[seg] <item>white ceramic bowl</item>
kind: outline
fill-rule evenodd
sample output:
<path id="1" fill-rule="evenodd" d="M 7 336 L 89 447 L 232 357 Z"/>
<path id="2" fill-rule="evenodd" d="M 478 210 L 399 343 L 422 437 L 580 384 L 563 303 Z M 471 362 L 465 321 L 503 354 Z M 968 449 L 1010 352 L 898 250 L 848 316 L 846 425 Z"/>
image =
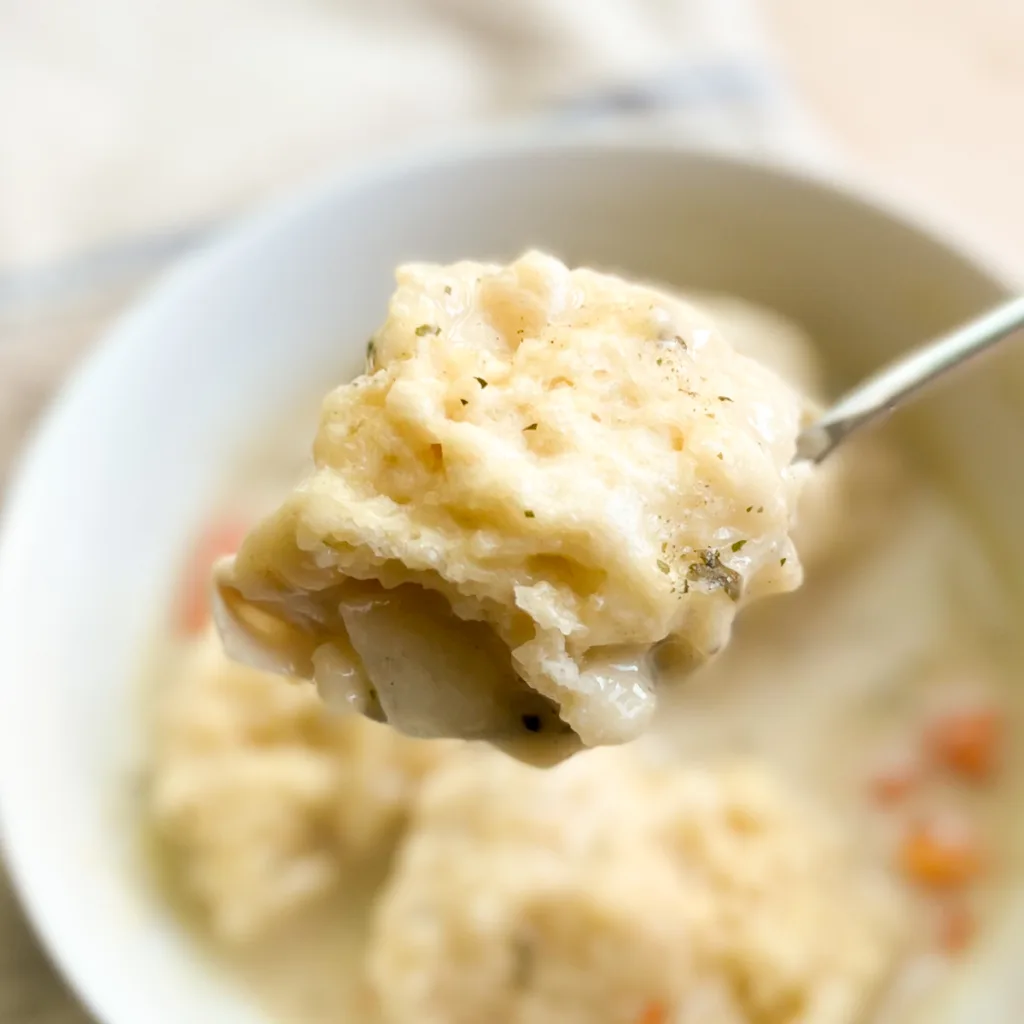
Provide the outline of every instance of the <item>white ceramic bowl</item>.
<path id="1" fill-rule="evenodd" d="M 663 146 L 601 142 L 563 144 L 511 141 L 396 162 L 319 187 L 241 228 L 175 272 L 117 327 L 57 401 L 24 461 L 10 496 L 0 547 L 0 802 L 8 863 L 36 928 L 78 993 L 105 1024 L 252 1024 L 264 1018 L 206 959 L 140 879 L 125 782 L 140 732 L 137 681 L 141 657 L 183 547 L 227 467 L 277 415 L 355 368 L 391 288 L 393 267 L 402 260 L 507 257 L 535 245 L 565 258 L 702 289 L 726 291 L 768 304 L 803 323 L 825 347 L 839 383 L 979 309 L 1005 293 L 996 278 L 950 246 L 868 202 L 788 174 Z M 945 400 L 925 403 L 904 421 L 925 462 L 945 466 L 984 528 L 997 541 L 1010 577 L 1024 582 L 1024 475 L 1021 471 L 1024 353 L 1018 352 L 979 372 Z M 953 1020 L 1018 1020 L 998 1002 L 1014 997 L 998 972 L 999 942 L 992 942 L 981 972 L 946 1004 Z M 1001 950 L 1012 964 L 1013 921 Z"/>

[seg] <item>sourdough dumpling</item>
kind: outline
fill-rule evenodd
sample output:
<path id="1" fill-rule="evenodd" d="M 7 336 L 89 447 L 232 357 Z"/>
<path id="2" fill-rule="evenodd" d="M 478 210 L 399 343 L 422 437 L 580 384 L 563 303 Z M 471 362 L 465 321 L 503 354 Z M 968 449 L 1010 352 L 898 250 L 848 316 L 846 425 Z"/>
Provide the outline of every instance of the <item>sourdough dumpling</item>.
<path id="1" fill-rule="evenodd" d="M 349 868 L 388 858 L 422 778 L 449 753 L 449 745 L 420 743 L 359 717 L 330 715 L 309 683 L 293 682 L 228 661 L 216 637 L 209 634 L 188 653 L 178 675 L 160 697 L 156 717 L 148 806 L 151 824 L 168 851 L 173 874 L 218 938 L 232 944 L 260 937 L 297 910 L 323 898 Z"/>
<path id="2" fill-rule="evenodd" d="M 883 981 L 901 941 L 901 904 L 896 895 L 858 863 L 840 836 L 762 767 L 750 765 L 690 768 L 647 762 L 632 748 L 588 752 L 544 773 L 489 752 L 464 751 L 437 770 L 422 789 L 392 876 L 377 902 L 367 969 L 388 1024 L 635 1024 L 649 1020 L 731 1024 L 851 1024 L 859 1020 Z"/>
<path id="3" fill-rule="evenodd" d="M 790 465 L 807 404 L 772 372 L 735 351 L 695 307 L 651 289 L 531 252 L 506 267 L 469 263 L 403 266 L 387 319 L 371 343 L 367 372 L 327 396 L 315 445 L 315 471 L 257 528 L 218 575 L 220 621 L 233 654 L 325 683 L 320 664 L 329 661 L 349 706 L 419 735 L 549 734 L 563 742 L 568 729 L 586 745 L 622 743 L 644 732 L 657 704 L 650 652 L 668 639 L 696 665 L 723 647 L 741 604 L 798 587 L 802 571 L 789 535 L 805 469 Z M 436 643 L 413 661 L 390 659 L 387 674 L 371 650 L 392 642 L 418 591 L 434 617 L 433 637 L 469 622 L 496 638 L 497 663 L 475 705 L 468 697 L 478 677 Z M 354 635 L 352 609 L 370 600 L 376 609 L 375 632 Z M 436 700 L 412 699 L 412 687 L 434 687 Z M 401 606 L 388 613 L 388 595 L 404 587 Z M 506 728 L 495 730 L 492 718 L 507 704 Z"/>

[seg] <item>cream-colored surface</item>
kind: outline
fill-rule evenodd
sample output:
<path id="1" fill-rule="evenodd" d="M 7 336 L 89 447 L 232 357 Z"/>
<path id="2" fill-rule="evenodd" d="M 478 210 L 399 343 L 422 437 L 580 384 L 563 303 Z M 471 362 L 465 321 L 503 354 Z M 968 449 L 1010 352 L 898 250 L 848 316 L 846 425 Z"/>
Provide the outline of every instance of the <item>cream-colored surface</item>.
<path id="1" fill-rule="evenodd" d="M 1006 135 L 1024 101 L 1024 68 L 1014 55 L 1015 41 L 1024 36 L 1024 8 L 1014 0 L 990 0 L 966 5 L 960 0 L 865 0 L 853 5 L 844 0 L 761 0 L 802 93 L 861 169 L 884 183 L 898 182 L 958 217 L 970 231 L 1023 272 L 1024 205 L 1019 203 L 1019 182 L 1024 176 L 1024 159 L 1019 140 Z M 104 301 L 97 307 L 81 304 L 39 325 L 4 321 L 0 346 L 0 480 L 7 475 L 13 455 L 33 418 L 72 362 L 107 324 L 117 303 Z M 32 936 L 8 886 L 0 887 L 0 1020 L 5 1024 L 83 1024 L 88 1018 L 61 983 Z M 53 126 L 55 113 L 64 109 L 63 124 L 80 129 L 76 112 L 90 95 L 90 69 L 76 66 L 74 45 L 59 44 L 69 63 L 66 85 L 52 92 L 41 108 L 23 105 L 16 119 L 24 133 Z M 65 220 L 63 211 L 44 197 L 40 207 L 56 214 L 32 225 L 26 208 L 16 211 L 20 227 L 11 252 L 41 252 L 65 239 L 51 232 L 51 225 Z M 96 17 L 95 9 L 70 0 L 65 8 L 90 16 L 99 36 L 140 66 L 153 66 L 130 45 L 121 47 L 117 23 Z M 11 40 L 10 19 L 43 10 L 40 5 L 6 4 L 0 11 L 3 38 Z M 114 195 L 147 179 L 126 160 L 115 177 Z M 19 68 L 30 67 L 41 49 L 31 35 L 18 37 Z M 59 15 L 38 20 L 55 32 L 72 32 L 71 24 Z M 14 159 L 29 167 L 9 132 L 4 167 Z M 48 143 L 38 152 L 55 167 L 69 168 L 73 162 L 55 159 Z M 97 138 L 109 138 L 109 119 L 101 115 Z M 9 212 L 23 198 L 8 184 Z M 149 5 L 125 4 L 142 21 Z M 14 102 L 34 93 L 27 89 L 4 93 Z M 180 30 L 162 35 L 166 41 L 190 37 Z M 130 87 L 122 94 L 134 104 L 139 94 Z M 3 220 L 3 232 L 11 240 L 11 223 Z M 326 116 L 317 114 L 317 131 Z"/>
<path id="2" fill-rule="evenodd" d="M 637 1024 L 652 1003 L 673 1009 L 671 1020 L 708 1024 L 766 1024 L 798 1020 L 826 1024 L 854 1024 L 890 968 L 904 923 L 897 896 L 866 874 L 847 845 L 761 766 L 683 768 L 624 748 L 587 752 L 545 773 L 491 752 L 464 755 L 430 776 L 419 796 L 408 836 L 376 912 L 369 964 L 387 1022 L 396 1024 Z"/>
<path id="3" fill-rule="evenodd" d="M 468 263 L 401 267 L 387 319 L 372 341 L 366 374 L 328 394 L 314 448 L 315 470 L 274 513 L 251 532 L 219 583 L 228 609 L 240 607 L 233 593 L 297 626 L 300 640 L 285 636 L 287 671 L 324 676 L 310 647 L 332 642 L 332 672 L 339 657 L 361 662 L 371 685 L 355 683 L 361 702 L 368 688 L 378 696 L 387 721 L 412 735 L 488 736 L 493 716 L 465 710 L 481 684 L 446 693 L 450 668 L 430 684 L 402 671 L 392 654 L 383 666 L 368 659 L 382 641 L 359 627 L 367 600 L 388 605 L 387 592 L 365 593 L 360 581 L 441 594 L 459 619 L 488 624 L 507 647 L 515 674 L 558 707 L 560 716 L 587 746 L 626 742 L 650 727 L 657 691 L 645 661 L 658 643 L 669 640 L 697 666 L 724 647 L 741 604 L 798 587 L 803 575 L 790 535 L 807 466 L 792 466 L 796 437 L 809 404 L 770 370 L 735 350 L 707 316 L 680 299 L 531 252 L 506 267 Z M 512 672 L 487 700 L 512 705 L 515 676 Z M 436 691 L 429 705 L 414 691 L 429 685 Z"/>

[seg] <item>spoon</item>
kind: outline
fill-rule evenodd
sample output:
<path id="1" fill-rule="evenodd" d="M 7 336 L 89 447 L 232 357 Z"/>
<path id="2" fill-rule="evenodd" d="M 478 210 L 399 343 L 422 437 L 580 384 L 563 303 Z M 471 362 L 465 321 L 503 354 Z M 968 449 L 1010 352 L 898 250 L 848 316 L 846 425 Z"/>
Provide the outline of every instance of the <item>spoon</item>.
<path id="1" fill-rule="evenodd" d="M 915 397 L 928 386 L 967 361 L 992 347 L 1024 326 L 1024 297 L 1017 297 L 981 315 L 947 334 L 912 351 L 851 389 L 798 435 L 794 462 L 820 463 L 844 440 L 857 429 L 879 420 Z"/>

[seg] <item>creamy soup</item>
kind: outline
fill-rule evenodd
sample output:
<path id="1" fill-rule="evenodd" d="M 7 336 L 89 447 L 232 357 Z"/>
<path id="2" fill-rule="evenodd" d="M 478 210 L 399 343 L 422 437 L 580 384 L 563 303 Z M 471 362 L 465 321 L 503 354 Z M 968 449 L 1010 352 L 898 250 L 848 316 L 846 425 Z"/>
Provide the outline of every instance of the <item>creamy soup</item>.
<path id="1" fill-rule="evenodd" d="M 579 753 L 554 769 L 534 770 L 480 744 L 409 738 L 360 716 L 331 713 L 310 686 L 228 662 L 210 625 L 206 581 L 215 558 L 234 551 L 243 532 L 285 493 L 302 471 L 305 424 L 238 474 L 187 562 L 155 688 L 152 755 L 144 818 L 160 852 L 168 897 L 187 913 L 200 940 L 262 1001 L 272 1019 L 302 1024 L 357 1020 L 380 1024 L 826 1024 L 906 1020 L 927 1001 L 993 921 L 1015 852 L 1007 824 L 1020 773 L 1011 748 L 1017 710 L 1009 704 L 1010 630 L 987 554 L 949 498 L 882 437 L 867 437 L 822 467 L 803 495 L 795 542 L 807 574 L 802 589 L 745 610 L 725 651 L 694 674 L 688 658 L 651 734 L 624 747 Z M 736 300 L 697 297 L 730 342 L 809 395 L 821 395 L 814 347 L 795 326 Z M 677 652 L 660 650 L 659 671 L 671 677 Z"/>

